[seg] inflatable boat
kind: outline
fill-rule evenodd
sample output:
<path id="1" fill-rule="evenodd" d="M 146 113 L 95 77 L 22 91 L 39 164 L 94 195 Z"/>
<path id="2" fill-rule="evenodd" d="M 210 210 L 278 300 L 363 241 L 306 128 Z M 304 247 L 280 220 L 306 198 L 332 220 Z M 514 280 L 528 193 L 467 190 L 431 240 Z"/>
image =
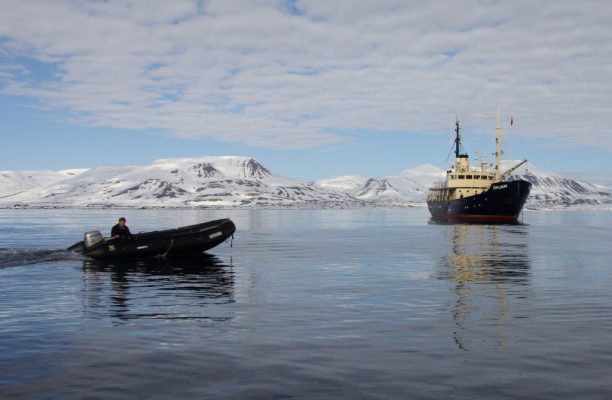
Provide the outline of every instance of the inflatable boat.
<path id="1" fill-rule="evenodd" d="M 67 249 L 95 259 L 102 259 L 136 257 L 166 256 L 202 253 L 222 243 L 233 235 L 236 229 L 234 223 L 229 219 L 221 219 L 179 228 L 159 231 L 145 232 L 132 235 L 128 241 L 120 238 L 104 238 L 99 231 L 88 232 L 84 234 L 84 240 L 76 243 Z"/>

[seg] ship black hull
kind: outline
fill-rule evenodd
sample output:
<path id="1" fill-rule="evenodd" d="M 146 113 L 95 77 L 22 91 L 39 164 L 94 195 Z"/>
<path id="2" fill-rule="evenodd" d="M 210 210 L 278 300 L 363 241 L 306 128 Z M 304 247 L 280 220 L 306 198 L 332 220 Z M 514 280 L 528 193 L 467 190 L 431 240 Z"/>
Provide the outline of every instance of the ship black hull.
<path id="1" fill-rule="evenodd" d="M 83 241 L 74 244 L 67 250 L 78 252 L 95 259 L 112 259 L 136 257 L 140 258 L 164 255 L 173 256 L 189 254 L 200 254 L 222 243 L 233 235 L 236 229 L 234 223 L 228 219 L 223 219 L 175 229 L 135 234 L 130 241 L 122 241 L 118 239 L 111 239 L 105 240 L 86 249 Z"/>
<path id="2" fill-rule="evenodd" d="M 480 194 L 459 199 L 443 201 L 427 201 L 428 207 L 433 219 L 437 221 L 450 222 L 508 223 L 516 223 L 519 215 L 526 201 L 531 189 L 531 183 L 524 180 L 514 180 L 514 181 L 494 183 L 487 191 Z"/>

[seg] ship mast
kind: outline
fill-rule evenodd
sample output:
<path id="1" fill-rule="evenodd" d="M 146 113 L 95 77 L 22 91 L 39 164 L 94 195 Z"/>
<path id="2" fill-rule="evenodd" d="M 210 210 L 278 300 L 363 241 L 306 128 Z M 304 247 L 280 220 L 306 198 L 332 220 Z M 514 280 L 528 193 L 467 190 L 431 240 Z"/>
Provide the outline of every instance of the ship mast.
<path id="1" fill-rule="evenodd" d="M 456 158 L 459 158 L 460 154 L 460 131 L 459 122 L 457 118 L 456 120 L 456 126 L 455 130 L 456 134 L 455 143 L 455 152 Z"/>
<path id="2" fill-rule="evenodd" d="M 500 160 L 502 152 L 501 147 L 501 143 L 502 131 L 500 123 L 500 109 L 498 106 L 497 113 L 497 119 L 495 131 L 496 135 L 495 143 L 496 141 L 495 156 L 495 165 L 494 172 L 495 174 L 494 178 L 496 182 L 500 181 L 501 177 L 500 170 Z"/>

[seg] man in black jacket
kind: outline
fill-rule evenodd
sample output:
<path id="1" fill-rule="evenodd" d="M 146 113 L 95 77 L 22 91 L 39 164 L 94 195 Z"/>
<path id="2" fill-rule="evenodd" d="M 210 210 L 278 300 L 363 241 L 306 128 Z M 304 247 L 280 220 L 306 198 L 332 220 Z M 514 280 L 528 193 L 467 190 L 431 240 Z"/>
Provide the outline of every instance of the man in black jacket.
<path id="1" fill-rule="evenodd" d="M 131 240 L 132 236 L 126 224 L 126 219 L 123 217 L 121 217 L 116 225 L 113 226 L 111 232 L 111 237 L 114 238 L 118 238 L 122 241 L 126 241 Z"/>

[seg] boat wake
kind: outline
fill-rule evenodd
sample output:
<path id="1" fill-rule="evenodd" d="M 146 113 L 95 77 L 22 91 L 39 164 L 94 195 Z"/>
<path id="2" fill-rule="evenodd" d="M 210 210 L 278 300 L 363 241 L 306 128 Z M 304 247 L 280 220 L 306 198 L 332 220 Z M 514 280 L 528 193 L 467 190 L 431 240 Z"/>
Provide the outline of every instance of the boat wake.
<path id="1" fill-rule="evenodd" d="M 0 269 L 10 267 L 35 264 L 46 262 L 62 261 L 67 260 L 82 260 L 83 256 L 67 250 L 59 249 L 39 249 L 17 248 L 0 248 Z"/>

